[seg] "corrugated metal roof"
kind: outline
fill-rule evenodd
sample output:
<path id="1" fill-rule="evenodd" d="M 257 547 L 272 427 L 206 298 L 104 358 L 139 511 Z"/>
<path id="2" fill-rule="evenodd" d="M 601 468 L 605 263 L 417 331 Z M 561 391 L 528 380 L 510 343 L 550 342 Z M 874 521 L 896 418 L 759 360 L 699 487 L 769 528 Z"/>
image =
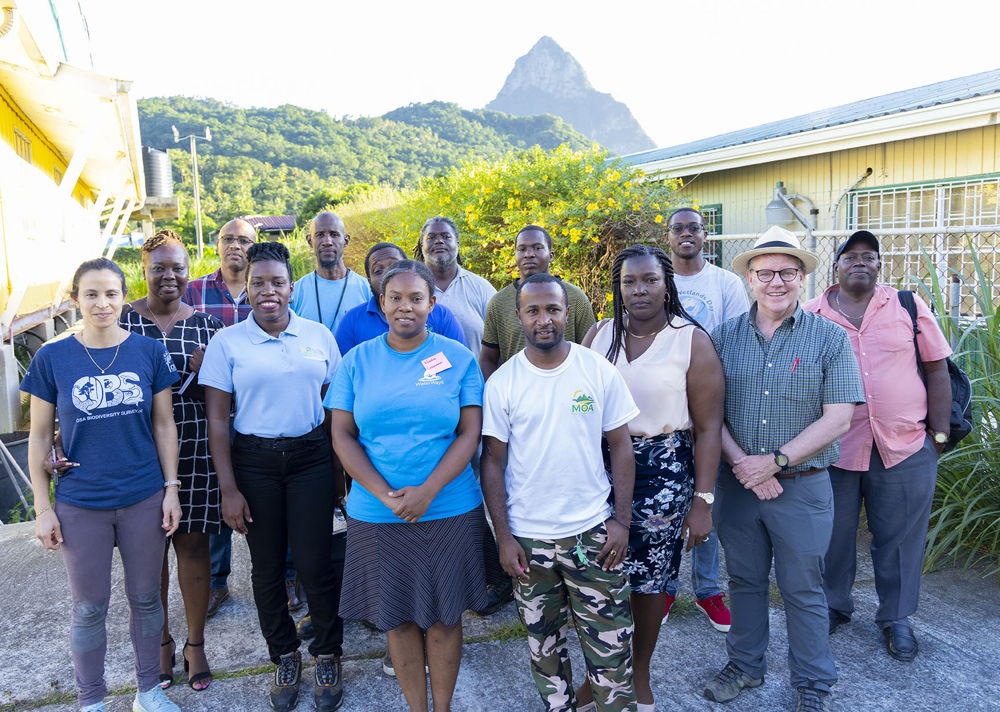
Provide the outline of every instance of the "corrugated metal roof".
<path id="1" fill-rule="evenodd" d="M 850 123 L 886 115 L 914 110 L 1000 92 L 1000 69 L 997 69 L 864 100 L 674 146 L 624 156 L 623 160 L 636 165 L 733 146 Z"/>
<path id="2" fill-rule="evenodd" d="M 256 229 L 262 231 L 277 230 L 286 231 L 290 231 L 294 230 L 296 222 L 296 215 L 272 216 L 254 215 L 256 216 L 244 216 L 240 219 L 246 220 Z"/>

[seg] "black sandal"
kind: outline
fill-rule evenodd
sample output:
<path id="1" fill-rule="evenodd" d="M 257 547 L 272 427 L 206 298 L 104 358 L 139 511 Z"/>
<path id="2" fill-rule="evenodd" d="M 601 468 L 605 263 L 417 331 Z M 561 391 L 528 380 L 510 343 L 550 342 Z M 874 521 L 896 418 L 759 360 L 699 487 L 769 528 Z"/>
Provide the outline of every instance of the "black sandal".
<path id="1" fill-rule="evenodd" d="M 191 689 L 199 692 L 208 689 L 213 679 L 210 669 L 206 671 L 190 676 L 187 683 Z M 197 643 L 185 642 L 184 651 L 188 647 L 204 647 L 204 641 Z M 189 670 L 189 662 L 185 654 L 182 654 L 184 661 L 184 668 L 186 674 Z M 195 686 L 200 683 L 206 683 L 202 686 L 198 687 Z"/>
<path id="2" fill-rule="evenodd" d="M 162 667 L 159 676 L 159 684 L 160 688 L 165 690 L 171 687 L 174 683 L 173 668 L 176 664 L 175 659 L 175 642 L 172 636 L 166 641 L 161 643 L 161 648 L 169 645 L 173 645 L 170 656 L 170 670 L 169 674 L 162 672 Z"/>

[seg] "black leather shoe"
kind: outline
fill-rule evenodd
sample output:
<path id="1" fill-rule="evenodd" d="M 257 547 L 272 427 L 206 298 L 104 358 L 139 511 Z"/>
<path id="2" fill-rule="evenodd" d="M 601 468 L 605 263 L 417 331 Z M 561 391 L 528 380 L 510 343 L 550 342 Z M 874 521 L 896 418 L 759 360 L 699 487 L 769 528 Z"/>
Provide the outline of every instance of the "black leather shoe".
<path id="1" fill-rule="evenodd" d="M 300 640 L 306 640 L 316 637 L 316 632 L 310 616 L 307 614 L 299 621 L 296 627 L 297 635 Z"/>
<path id="2" fill-rule="evenodd" d="M 918 643 L 910 625 L 906 621 L 891 623 L 883 628 L 888 654 L 895 659 L 904 662 L 912 662 L 918 654 Z"/>
<path id="3" fill-rule="evenodd" d="M 850 622 L 851 617 L 841 612 L 834 609 L 828 609 L 829 621 L 829 634 L 833 634 L 836 630 L 840 626 Z"/>
<path id="4" fill-rule="evenodd" d="M 493 587 L 488 590 L 488 600 L 487 605 L 483 608 L 473 612 L 480 616 L 488 616 L 494 614 L 505 604 L 513 600 L 513 586 L 509 579 L 504 582 Z"/>

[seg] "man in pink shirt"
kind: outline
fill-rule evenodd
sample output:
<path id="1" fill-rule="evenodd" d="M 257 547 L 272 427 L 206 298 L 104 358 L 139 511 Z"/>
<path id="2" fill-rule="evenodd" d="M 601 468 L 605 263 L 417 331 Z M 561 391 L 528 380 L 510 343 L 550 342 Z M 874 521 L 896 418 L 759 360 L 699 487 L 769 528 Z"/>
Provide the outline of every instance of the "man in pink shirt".
<path id="1" fill-rule="evenodd" d="M 824 584 L 829 610 L 830 632 L 850 620 L 854 607 L 851 593 L 856 571 L 856 541 L 860 507 L 863 500 L 872 537 L 871 549 L 879 604 L 875 622 L 883 629 L 888 655 L 905 662 L 913 661 L 919 648 L 907 618 L 917 610 L 924 547 L 937 473 L 937 458 L 948 438 L 951 397 L 951 387 L 945 359 L 952 351 L 928 306 L 915 295 L 921 363 L 917 365 L 911 317 L 899 301 L 897 290 L 876 283 L 881 265 L 878 239 L 870 232 L 861 229 L 839 246 L 835 258 L 836 283 L 821 296 L 802 306 L 845 327 L 861 370 L 866 402 L 855 407 L 850 431 L 841 439 L 840 459 L 829 469 L 834 495 L 834 531 L 825 560 Z"/>

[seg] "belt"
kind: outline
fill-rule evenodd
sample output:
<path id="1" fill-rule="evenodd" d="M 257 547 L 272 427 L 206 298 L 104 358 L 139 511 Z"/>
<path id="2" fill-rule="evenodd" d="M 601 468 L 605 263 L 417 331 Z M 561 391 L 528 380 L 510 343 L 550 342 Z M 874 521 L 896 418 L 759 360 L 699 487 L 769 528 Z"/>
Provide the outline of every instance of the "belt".
<path id="1" fill-rule="evenodd" d="M 241 433 L 237 431 L 235 437 L 237 441 L 242 441 L 256 448 L 280 451 L 292 449 L 297 445 L 302 443 L 325 439 L 325 432 L 321 426 L 318 426 L 307 433 L 300 436 L 288 437 L 269 438 L 248 434 Z"/>
<path id="2" fill-rule="evenodd" d="M 773 477 L 777 479 L 787 480 L 788 479 L 794 479 L 798 477 L 803 477 L 812 475 L 826 471 L 827 468 L 811 468 L 804 471 L 791 473 L 777 474 Z"/>

